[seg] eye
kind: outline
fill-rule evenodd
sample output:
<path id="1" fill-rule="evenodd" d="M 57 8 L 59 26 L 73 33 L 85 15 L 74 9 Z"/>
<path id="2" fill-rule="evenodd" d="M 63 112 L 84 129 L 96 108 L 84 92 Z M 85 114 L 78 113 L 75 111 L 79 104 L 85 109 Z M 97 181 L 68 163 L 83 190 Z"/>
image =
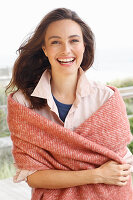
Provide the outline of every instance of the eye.
<path id="1" fill-rule="evenodd" d="M 51 44 L 59 44 L 61 42 L 57 41 L 52 41 Z"/>
<path id="2" fill-rule="evenodd" d="M 70 41 L 73 43 L 76 43 L 80 41 L 78 39 L 74 39 Z"/>

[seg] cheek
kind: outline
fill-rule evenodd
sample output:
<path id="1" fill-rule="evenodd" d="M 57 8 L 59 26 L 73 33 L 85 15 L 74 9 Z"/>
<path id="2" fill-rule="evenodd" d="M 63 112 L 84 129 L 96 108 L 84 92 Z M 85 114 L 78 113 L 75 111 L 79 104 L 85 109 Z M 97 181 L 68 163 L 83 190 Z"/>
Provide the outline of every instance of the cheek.
<path id="1" fill-rule="evenodd" d="M 81 44 L 76 47 L 78 48 L 76 48 L 79 53 L 83 54 L 85 49 L 85 47 L 83 43 L 81 43 Z"/>
<path id="2" fill-rule="evenodd" d="M 51 48 L 48 48 L 47 51 L 47 55 L 49 59 L 50 60 L 54 58 L 56 54 L 56 53 L 55 49 Z"/>
<path id="3" fill-rule="evenodd" d="M 77 48 L 77 53 L 78 57 L 82 58 L 84 53 L 85 48 L 83 46 L 79 46 L 81 47 Z"/>

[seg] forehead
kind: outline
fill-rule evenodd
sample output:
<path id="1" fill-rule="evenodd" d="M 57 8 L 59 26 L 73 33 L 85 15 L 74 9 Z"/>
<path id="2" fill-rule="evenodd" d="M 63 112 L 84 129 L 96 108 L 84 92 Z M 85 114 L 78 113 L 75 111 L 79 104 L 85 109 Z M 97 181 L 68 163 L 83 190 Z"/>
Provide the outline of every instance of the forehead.
<path id="1" fill-rule="evenodd" d="M 77 35 L 82 36 L 82 32 L 81 28 L 79 24 L 72 20 L 66 19 L 62 20 L 59 20 L 51 23 L 48 27 L 46 31 L 45 38 L 46 39 L 48 39 L 48 37 L 54 36 L 54 35 L 62 37 L 65 36 L 75 35 L 79 34 Z"/>

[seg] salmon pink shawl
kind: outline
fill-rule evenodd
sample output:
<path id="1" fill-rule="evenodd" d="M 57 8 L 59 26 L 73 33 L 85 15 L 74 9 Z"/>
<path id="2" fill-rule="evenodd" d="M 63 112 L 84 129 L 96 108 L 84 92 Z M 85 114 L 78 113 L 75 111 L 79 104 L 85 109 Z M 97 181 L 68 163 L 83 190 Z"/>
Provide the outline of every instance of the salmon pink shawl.
<path id="1" fill-rule="evenodd" d="M 110 87 L 114 90 L 114 94 L 101 107 L 78 127 L 73 131 L 65 128 L 49 120 L 30 109 L 14 101 L 11 94 L 8 98 L 8 123 L 11 134 L 11 138 L 13 142 L 13 148 L 12 150 L 16 165 L 19 169 L 32 170 L 43 170 L 47 169 L 66 170 L 78 170 L 93 169 L 98 167 L 110 160 L 113 160 L 119 163 L 124 163 L 123 157 L 127 152 L 127 144 L 130 143 L 132 137 L 130 132 L 130 128 L 126 112 L 125 105 L 117 89 L 118 88 Z M 35 188 L 31 200 L 133 200 L 133 192 L 131 178 L 126 185 L 121 187 L 116 185 L 96 184 L 92 184 L 62 189 L 39 189 Z"/>

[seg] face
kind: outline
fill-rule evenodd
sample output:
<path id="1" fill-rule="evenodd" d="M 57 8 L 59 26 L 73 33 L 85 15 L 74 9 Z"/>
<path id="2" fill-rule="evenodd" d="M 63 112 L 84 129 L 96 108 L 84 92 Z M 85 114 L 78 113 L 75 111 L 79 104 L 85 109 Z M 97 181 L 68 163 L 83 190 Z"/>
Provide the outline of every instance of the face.
<path id="1" fill-rule="evenodd" d="M 63 20 L 61 20 L 53 22 L 48 26 L 45 36 L 44 41 L 45 39 L 45 45 L 42 47 L 46 56 L 47 56 L 51 65 L 52 72 L 56 72 L 55 73 L 59 72 L 68 74 L 69 73 L 77 73 L 78 69 L 79 68 L 83 58 L 84 48 L 85 50 L 82 32 L 80 27 L 79 24 L 71 20 L 67 19 Z"/>

